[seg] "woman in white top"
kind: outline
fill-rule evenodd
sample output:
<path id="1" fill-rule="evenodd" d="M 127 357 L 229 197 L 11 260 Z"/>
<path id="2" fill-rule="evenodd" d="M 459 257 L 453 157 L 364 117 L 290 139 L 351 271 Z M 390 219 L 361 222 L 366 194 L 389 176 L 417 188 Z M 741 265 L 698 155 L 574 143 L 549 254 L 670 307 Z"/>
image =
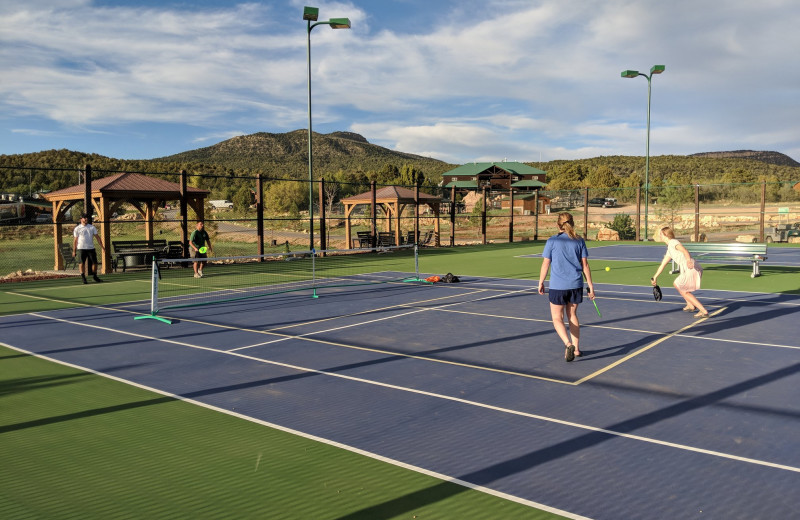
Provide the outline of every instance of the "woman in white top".
<path id="1" fill-rule="evenodd" d="M 682 309 L 687 312 L 697 311 L 695 318 L 708 318 L 708 311 L 692 293 L 700 288 L 702 273 L 702 266 L 694 260 L 684 246 L 675 238 L 673 230 L 668 226 L 660 229 L 658 238 L 667 244 L 667 252 L 651 282 L 654 287 L 657 283 L 657 278 L 672 259 L 680 269 L 680 274 L 672 284 L 688 304 Z"/>

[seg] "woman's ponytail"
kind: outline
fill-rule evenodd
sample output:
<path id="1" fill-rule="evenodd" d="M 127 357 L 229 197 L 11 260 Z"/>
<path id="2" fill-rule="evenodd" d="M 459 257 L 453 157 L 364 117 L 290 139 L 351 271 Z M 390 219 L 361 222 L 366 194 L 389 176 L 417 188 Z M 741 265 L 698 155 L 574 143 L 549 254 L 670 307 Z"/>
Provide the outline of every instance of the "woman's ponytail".
<path id="1" fill-rule="evenodd" d="M 571 239 L 575 239 L 579 238 L 574 229 L 574 221 L 573 217 L 570 213 L 566 212 L 562 212 L 558 214 L 557 225 L 560 230 L 567 233 Z"/>

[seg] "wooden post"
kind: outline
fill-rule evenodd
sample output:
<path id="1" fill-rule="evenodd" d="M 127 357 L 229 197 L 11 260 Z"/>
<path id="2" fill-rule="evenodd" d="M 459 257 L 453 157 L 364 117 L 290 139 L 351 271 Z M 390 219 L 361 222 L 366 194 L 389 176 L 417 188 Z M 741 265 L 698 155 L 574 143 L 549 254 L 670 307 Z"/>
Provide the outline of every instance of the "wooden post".
<path id="1" fill-rule="evenodd" d="M 761 194 L 760 216 L 759 229 L 759 242 L 765 242 L 765 213 L 766 191 L 766 180 L 762 181 Z"/>
<path id="2" fill-rule="evenodd" d="M 100 206 L 101 216 L 101 232 L 104 249 L 101 251 L 102 265 L 102 274 L 109 274 L 112 272 L 111 251 L 111 219 L 109 202 L 107 198 L 101 196 L 101 202 Z"/>
<path id="3" fill-rule="evenodd" d="M 535 203 L 534 216 L 534 240 L 538 240 L 539 216 L 539 190 L 536 190 L 534 196 Z"/>
<path id="4" fill-rule="evenodd" d="M 695 184 L 695 207 L 694 230 L 694 241 L 699 243 L 699 236 L 700 214 L 699 189 L 699 184 Z"/>
<path id="5" fill-rule="evenodd" d="M 453 247 L 455 246 L 455 227 L 456 205 L 456 190 L 454 185 L 451 189 L 451 202 L 450 221 L 451 225 L 450 236 L 450 246 Z"/>
<path id="6" fill-rule="evenodd" d="M 635 235 L 635 239 L 637 242 L 641 240 L 640 238 L 641 222 L 641 186 L 637 186 L 636 191 L 636 218 Z"/>
<path id="7" fill-rule="evenodd" d="M 487 244 L 487 187 L 483 185 L 482 192 L 482 197 L 483 201 L 482 208 L 481 223 L 482 243 Z"/>
<path id="8" fill-rule="evenodd" d="M 84 172 L 84 183 L 85 187 L 84 194 L 84 211 L 88 216 L 88 222 L 92 223 L 92 218 L 94 210 L 92 198 L 92 170 L 90 164 L 86 164 Z"/>
<path id="9" fill-rule="evenodd" d="M 257 221 L 258 253 L 260 256 L 259 261 L 262 262 L 264 261 L 263 255 L 265 254 L 264 247 L 264 215 L 263 192 L 263 181 L 262 174 L 258 173 L 256 181 L 256 209 Z"/>
<path id="10" fill-rule="evenodd" d="M 371 247 L 373 248 L 377 247 L 377 231 L 378 233 L 377 222 L 376 187 L 376 181 L 371 181 Z"/>
<path id="11" fill-rule="evenodd" d="M 182 255 L 184 259 L 189 257 L 189 251 L 188 238 L 189 240 L 188 226 L 187 181 L 187 172 L 181 169 L 180 174 L 181 179 L 180 182 L 180 201 L 181 223 L 181 239 L 183 251 Z"/>
<path id="12" fill-rule="evenodd" d="M 145 240 L 151 245 L 154 238 L 154 225 L 153 225 L 155 209 L 154 204 L 152 200 L 146 200 L 145 203 Z"/>
<path id="13" fill-rule="evenodd" d="M 509 191 L 510 193 L 510 207 L 509 230 L 509 234 L 508 239 L 509 243 L 513 243 L 514 239 L 514 191 L 511 187 Z"/>
<path id="14" fill-rule="evenodd" d="M 52 205 L 52 215 L 54 222 L 53 226 L 54 232 L 54 251 L 55 257 L 54 270 L 59 271 L 65 269 L 65 260 L 62 258 L 60 246 L 63 239 L 63 226 L 62 224 L 63 216 L 59 214 L 60 208 L 60 204 L 53 200 Z M 70 243 L 70 251 L 72 245 Z"/>
<path id="15" fill-rule="evenodd" d="M 588 240 L 588 218 L 589 196 L 589 188 L 585 188 L 584 193 L 584 227 L 583 238 Z"/>

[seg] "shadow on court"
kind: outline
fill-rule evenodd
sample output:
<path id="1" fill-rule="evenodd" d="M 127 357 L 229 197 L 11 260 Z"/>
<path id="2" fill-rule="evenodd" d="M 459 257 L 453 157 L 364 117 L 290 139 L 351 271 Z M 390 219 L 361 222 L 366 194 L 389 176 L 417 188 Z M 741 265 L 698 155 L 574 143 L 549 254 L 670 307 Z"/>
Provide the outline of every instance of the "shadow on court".
<path id="1" fill-rule="evenodd" d="M 602 432 L 592 431 L 551 446 L 456 477 L 459 480 L 481 486 L 488 486 L 498 480 L 536 467 L 616 438 L 617 436 Z M 701 396 L 697 396 L 650 413 L 614 424 L 608 425 L 604 429 L 621 433 L 632 433 L 644 427 L 702 408 L 717 404 L 726 399 L 757 388 L 763 385 L 800 373 L 800 362 L 758 377 L 753 378 Z M 368 507 L 354 513 L 340 517 L 338 520 L 372 520 L 396 518 L 401 513 L 412 513 L 414 509 L 465 492 L 468 488 L 454 485 L 448 481 L 436 485 L 375 506 Z M 731 501 L 737 501 L 741 504 L 746 498 L 730 496 Z M 713 492 L 713 483 L 709 482 L 705 492 Z M 731 507 L 730 514 L 737 512 L 737 507 Z M 762 509 L 758 507 L 757 512 L 763 513 Z M 720 487 L 724 487 L 724 483 L 720 483 Z M 786 492 L 793 492 L 789 488 Z"/>

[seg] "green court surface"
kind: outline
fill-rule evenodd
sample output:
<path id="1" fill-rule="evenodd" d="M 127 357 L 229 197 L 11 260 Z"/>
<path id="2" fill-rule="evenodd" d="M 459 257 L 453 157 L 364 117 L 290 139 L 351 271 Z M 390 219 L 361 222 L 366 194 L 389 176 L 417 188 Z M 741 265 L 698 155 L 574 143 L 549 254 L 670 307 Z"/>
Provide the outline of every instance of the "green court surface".
<path id="1" fill-rule="evenodd" d="M 4 461 L 0 479 L 0 516 L 6 519 L 39 518 L 366 518 L 358 513 L 366 508 L 384 518 L 560 518 L 527 506 L 256 423 L 0 347 L 0 436 L 0 460 Z"/>
<path id="2" fill-rule="evenodd" d="M 82 285 L 78 277 L 48 281 L 0 284 L 0 315 L 46 310 L 79 305 L 95 305 L 144 300 L 150 298 L 150 271 L 143 270 L 131 273 L 104 275 L 105 283 Z M 542 258 L 525 256 L 541 253 L 545 241 L 448 248 L 422 248 L 420 252 L 420 269 L 422 273 L 443 275 L 449 272 L 460 275 L 487 276 L 534 280 L 538 278 Z M 797 280 L 798 268 L 772 265 L 768 261 L 762 264 L 762 275 L 754 280 L 749 277 L 750 265 L 724 265 L 707 263 L 702 288 L 711 289 L 796 294 L 800 293 L 800 284 Z M 614 242 L 587 242 L 590 249 L 590 263 L 595 282 L 602 283 L 647 286 L 659 264 L 637 261 L 591 260 L 591 247 L 612 245 Z M 374 269 L 403 270 L 408 267 L 408 262 L 398 260 L 398 255 L 385 255 L 376 257 Z M 669 286 L 674 276 L 664 273 L 660 281 L 662 286 Z M 652 244 L 648 246 L 664 250 L 664 244 Z M 611 267 L 611 271 L 604 271 L 605 266 Z"/>

